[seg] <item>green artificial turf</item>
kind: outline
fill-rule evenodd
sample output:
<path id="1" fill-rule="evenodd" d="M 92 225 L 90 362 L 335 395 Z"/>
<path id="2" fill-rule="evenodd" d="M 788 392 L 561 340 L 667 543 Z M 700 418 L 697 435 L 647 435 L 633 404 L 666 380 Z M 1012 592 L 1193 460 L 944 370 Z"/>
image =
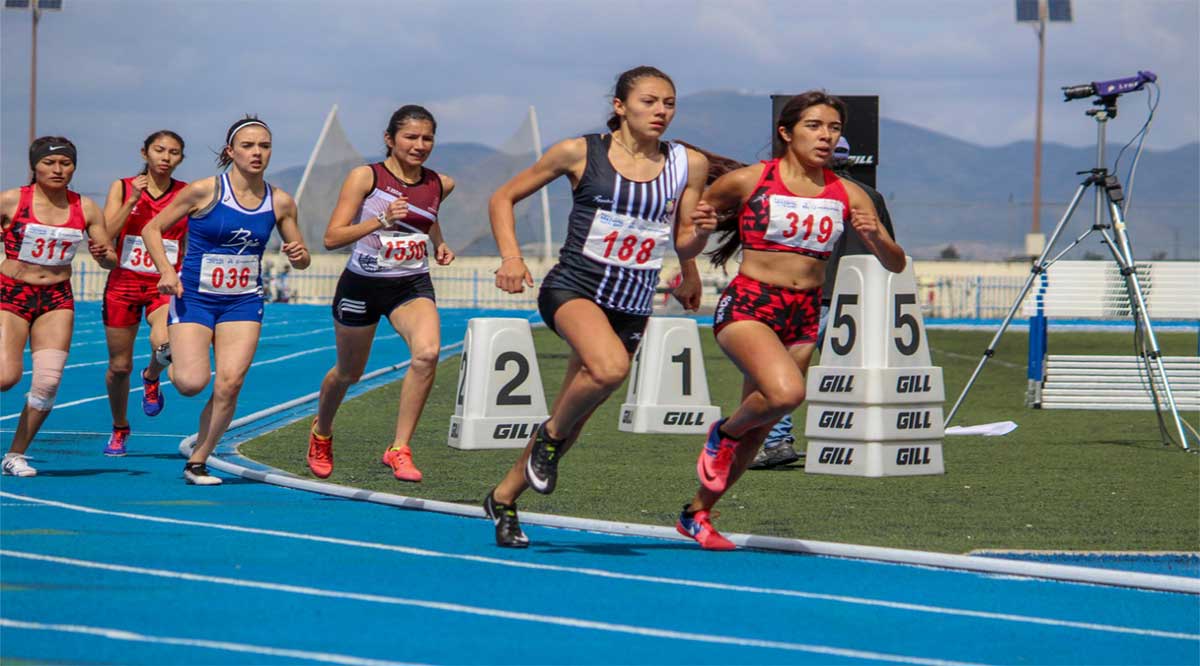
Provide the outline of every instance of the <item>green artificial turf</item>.
<path id="1" fill-rule="evenodd" d="M 1154 412 L 1037 410 L 1024 407 L 1026 334 L 1009 331 L 965 402 L 955 425 L 1014 420 L 1021 427 L 1004 437 L 947 437 L 944 443 L 945 474 L 940 476 L 861 478 L 804 474 L 802 467 L 747 472 L 716 507 L 722 514 L 716 524 L 723 531 L 951 552 L 985 548 L 1125 551 L 1200 550 L 1200 456 L 1162 445 Z M 617 431 L 618 410 L 625 396 L 624 386 L 598 410 L 561 466 L 557 491 L 548 497 L 529 492 L 520 499 L 521 510 L 669 526 L 696 489 L 695 462 L 703 436 L 636 435 Z M 517 450 L 461 451 L 445 445 L 459 366 L 457 357 L 444 361 L 411 448 L 425 480 L 418 484 L 397 482 L 379 459 L 393 432 L 400 383 L 390 384 L 343 404 L 335 424 L 335 470 L 329 482 L 429 499 L 477 504 L 513 463 Z M 933 362 L 944 369 L 947 414 L 991 338 L 993 331 L 929 331 Z M 256 461 L 311 478 L 304 461 L 310 416 L 240 446 L 242 453 Z M 741 377 L 705 330 L 701 334 L 712 401 L 730 414 L 740 394 Z M 1132 354 L 1132 333 L 1051 331 L 1051 353 Z M 546 329 L 534 333 L 548 404 L 559 390 L 569 349 Z M 1195 333 L 1159 333 L 1159 343 L 1167 355 L 1195 355 Z M 796 411 L 796 432 L 802 435 L 805 408 Z M 1198 414 L 1183 414 L 1195 427 Z"/>

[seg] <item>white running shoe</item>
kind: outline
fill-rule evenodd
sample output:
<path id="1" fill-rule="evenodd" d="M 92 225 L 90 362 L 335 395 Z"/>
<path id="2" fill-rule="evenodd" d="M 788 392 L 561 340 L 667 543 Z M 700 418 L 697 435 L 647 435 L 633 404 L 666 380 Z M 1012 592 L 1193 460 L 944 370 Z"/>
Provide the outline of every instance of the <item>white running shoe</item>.
<path id="1" fill-rule="evenodd" d="M 188 484 L 206 486 L 222 485 L 222 480 L 218 477 L 210 475 L 208 471 L 205 463 L 186 463 L 183 475 Z"/>
<path id="2" fill-rule="evenodd" d="M 37 475 L 37 470 L 28 464 L 25 455 L 17 453 L 8 453 L 3 456 L 2 469 L 3 474 L 19 477 L 32 477 Z"/>

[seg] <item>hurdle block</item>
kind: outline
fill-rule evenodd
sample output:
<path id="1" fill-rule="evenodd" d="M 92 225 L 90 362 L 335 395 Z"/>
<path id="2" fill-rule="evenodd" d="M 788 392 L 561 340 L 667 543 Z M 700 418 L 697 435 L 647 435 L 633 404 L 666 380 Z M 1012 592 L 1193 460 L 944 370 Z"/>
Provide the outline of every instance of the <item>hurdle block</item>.
<path id="1" fill-rule="evenodd" d="M 945 473 L 941 443 L 944 433 L 944 386 L 941 368 L 932 366 L 910 258 L 905 270 L 897 275 L 888 271 L 871 255 L 843 257 L 839 267 L 820 365 L 810 368 L 807 386 L 808 403 L 805 433 L 808 440 L 805 472 L 872 477 Z"/>
<path id="2" fill-rule="evenodd" d="M 448 446 L 466 450 L 508 448 L 523 448 L 538 425 L 549 418 L 529 321 L 516 318 L 471 318 L 468 323 L 460 365 L 455 411 L 449 423 Z"/>
<path id="3" fill-rule="evenodd" d="M 713 422 L 720 418 L 720 407 L 711 405 L 697 323 L 689 318 L 651 317 L 633 362 L 626 400 L 621 407 L 618 425 L 620 431 L 639 433 L 686 434 L 705 434 Z"/>

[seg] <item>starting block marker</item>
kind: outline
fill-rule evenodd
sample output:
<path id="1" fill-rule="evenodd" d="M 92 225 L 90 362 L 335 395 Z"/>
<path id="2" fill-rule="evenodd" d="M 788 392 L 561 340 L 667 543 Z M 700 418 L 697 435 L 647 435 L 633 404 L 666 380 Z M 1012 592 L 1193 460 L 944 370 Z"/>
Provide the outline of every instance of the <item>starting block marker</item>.
<path id="1" fill-rule="evenodd" d="M 910 258 L 903 273 L 890 273 L 871 255 L 852 255 L 841 258 L 819 367 L 810 368 L 807 387 L 808 403 L 805 435 L 808 439 L 806 472 L 875 477 L 945 473 L 942 453 L 944 388 L 941 368 L 932 366 Z"/>
<path id="2" fill-rule="evenodd" d="M 461 359 L 455 410 L 449 425 L 448 446 L 468 450 L 524 447 L 538 425 L 549 418 L 535 350 L 528 320 L 515 318 L 471 318 L 468 323 Z"/>
<path id="3" fill-rule="evenodd" d="M 618 426 L 621 431 L 639 433 L 686 434 L 705 434 L 711 424 L 720 418 L 720 407 L 711 405 L 697 323 L 690 318 L 650 317 L 641 343 L 635 355 L 625 403 L 621 407 Z"/>

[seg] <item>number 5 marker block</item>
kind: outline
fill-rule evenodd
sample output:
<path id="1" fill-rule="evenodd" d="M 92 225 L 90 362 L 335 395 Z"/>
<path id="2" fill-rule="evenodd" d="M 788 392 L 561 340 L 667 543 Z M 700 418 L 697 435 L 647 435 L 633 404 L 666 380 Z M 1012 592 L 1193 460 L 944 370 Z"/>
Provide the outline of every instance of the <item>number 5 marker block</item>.
<path id="1" fill-rule="evenodd" d="M 633 362 L 626 400 L 621 409 L 618 426 L 620 431 L 640 433 L 702 434 L 721 416 L 719 407 L 711 405 L 696 321 L 688 318 L 651 317 Z"/>
<path id="2" fill-rule="evenodd" d="M 872 477 L 945 473 L 942 454 L 944 389 L 941 368 L 932 366 L 923 321 L 919 310 L 911 258 L 903 273 L 890 273 L 871 255 L 852 255 L 841 258 L 819 366 L 810 368 L 807 387 L 807 472 Z"/>
<path id="3" fill-rule="evenodd" d="M 469 320 L 463 346 L 454 416 L 450 418 L 448 446 L 461 449 L 523 448 L 536 427 L 548 418 L 544 392 L 528 320 L 513 318 L 474 318 Z"/>

